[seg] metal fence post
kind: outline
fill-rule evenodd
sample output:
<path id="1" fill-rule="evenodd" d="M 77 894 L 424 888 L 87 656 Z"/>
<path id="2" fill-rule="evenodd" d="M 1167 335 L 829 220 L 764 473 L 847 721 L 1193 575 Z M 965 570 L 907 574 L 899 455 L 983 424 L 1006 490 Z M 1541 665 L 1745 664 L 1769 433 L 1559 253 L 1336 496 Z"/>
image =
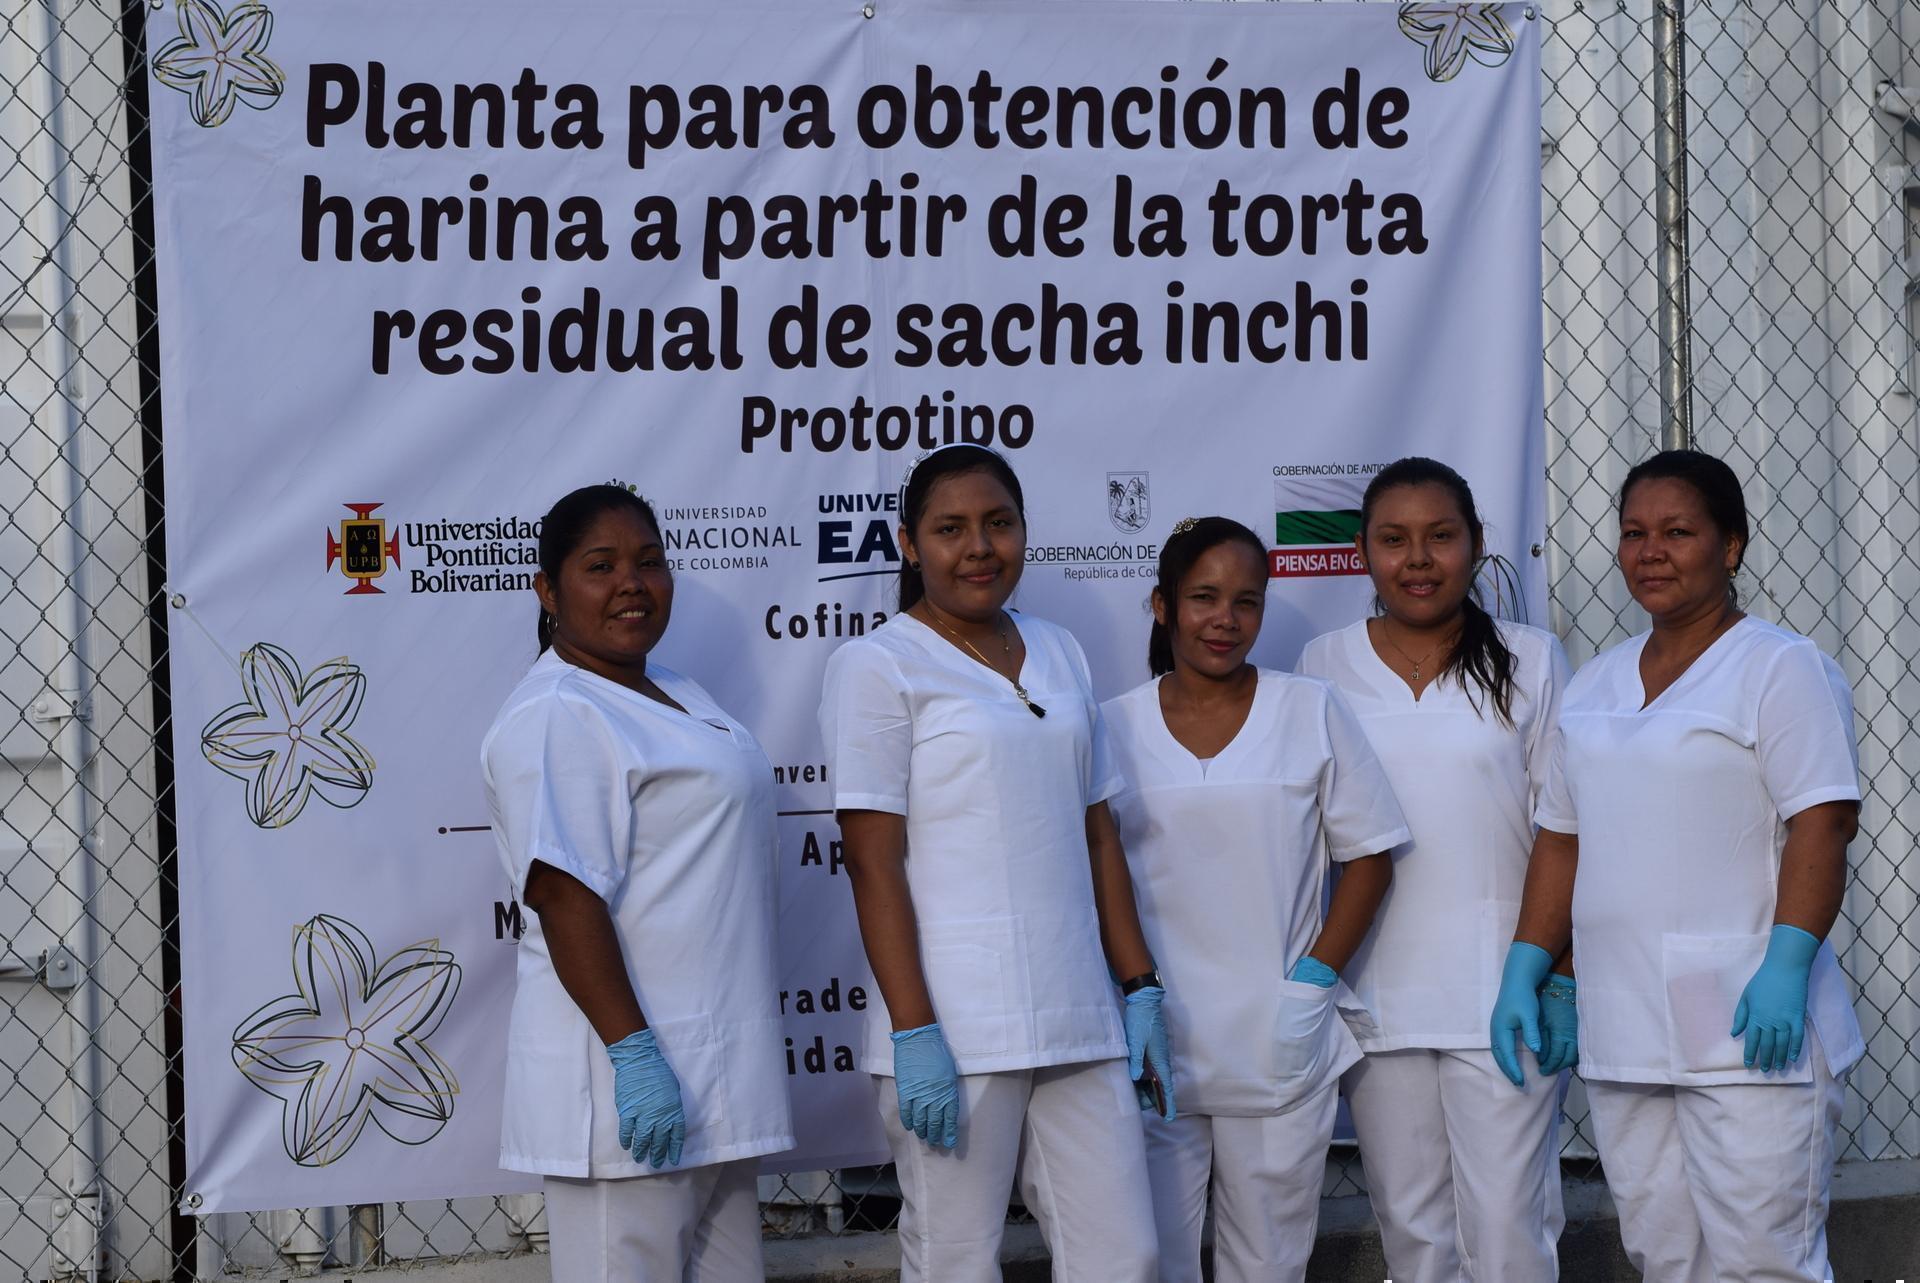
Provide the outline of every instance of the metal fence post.
<path id="1" fill-rule="evenodd" d="M 55 1238 L 55 1272 L 91 1283 L 102 1275 L 107 1218 L 103 1180 L 101 998 L 97 973 L 100 935 L 95 918 L 101 879 L 95 852 L 94 738 L 90 721 L 94 678 L 88 642 L 97 605 L 89 591 L 88 561 L 92 550 L 86 511 L 88 472 L 83 436 L 85 415 L 80 388 L 82 339 L 79 333 L 78 282 L 70 229 L 77 218 L 67 109 L 68 73 L 63 64 L 63 16 L 60 0 L 41 0 L 38 10 L 44 86 L 43 127 L 49 152 L 46 214 L 49 271 L 42 285 L 53 360 L 49 417 L 55 420 L 59 455 L 57 501 L 64 529 L 56 531 L 49 552 L 63 579 L 60 602 L 66 645 L 38 716 L 47 726 L 64 776 L 56 810 L 73 846 L 59 870 L 59 882 L 73 906 L 63 942 L 74 958 L 76 983 L 67 1000 L 70 1163 L 65 1217 Z"/>
<path id="2" fill-rule="evenodd" d="M 1658 226 L 1658 320 L 1660 355 L 1661 445 L 1664 450 L 1689 447 L 1693 439 L 1691 333 L 1687 188 L 1686 40 L 1684 0 L 1663 0 L 1655 5 L 1653 86 L 1655 110 L 1656 217 Z"/>

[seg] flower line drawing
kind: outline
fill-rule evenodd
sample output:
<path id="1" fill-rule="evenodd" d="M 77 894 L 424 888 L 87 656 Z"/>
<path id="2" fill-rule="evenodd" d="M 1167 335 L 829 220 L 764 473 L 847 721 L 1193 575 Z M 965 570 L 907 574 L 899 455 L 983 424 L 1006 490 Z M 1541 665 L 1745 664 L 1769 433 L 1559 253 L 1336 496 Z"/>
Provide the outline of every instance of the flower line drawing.
<path id="1" fill-rule="evenodd" d="M 1516 35 L 1503 17 L 1500 4 L 1402 4 L 1398 17 L 1400 29 L 1411 39 L 1425 46 L 1425 71 L 1430 81 L 1447 82 L 1459 74 L 1469 60 L 1494 68 L 1506 63 L 1516 47 Z"/>
<path id="2" fill-rule="evenodd" d="M 370 753 L 346 732 L 360 709 L 366 686 L 364 674 L 344 656 L 324 661 L 306 674 L 289 651 L 261 642 L 243 652 L 240 663 L 245 699 L 215 714 L 202 731 L 203 756 L 221 771 L 248 782 L 246 807 L 249 820 L 261 828 L 278 828 L 293 822 L 313 795 L 340 809 L 358 804 L 370 787 L 375 763 Z"/>
<path id="3" fill-rule="evenodd" d="M 394 1141 L 415 1147 L 433 1139 L 450 1120 L 459 1088 L 455 1074 L 428 1043 L 452 1005 L 459 988 L 461 967 L 436 939 L 419 942 L 380 960 L 367 934 L 341 918 L 320 913 L 294 929 L 292 963 L 295 992 L 274 999 L 243 1020 L 233 1033 L 233 1063 L 255 1086 L 281 1102 L 283 1143 L 289 1158 L 303 1167 L 322 1167 L 344 1158 L 370 1122 Z"/>
<path id="4" fill-rule="evenodd" d="M 260 0 L 243 0 L 228 13 L 214 0 L 176 0 L 179 35 L 158 50 L 152 60 L 153 74 L 160 82 L 191 97 L 191 116 L 197 125 L 211 128 L 226 122 L 238 102 L 263 111 L 279 100 L 286 87 L 286 73 L 264 53 L 272 35 L 273 13 Z"/>

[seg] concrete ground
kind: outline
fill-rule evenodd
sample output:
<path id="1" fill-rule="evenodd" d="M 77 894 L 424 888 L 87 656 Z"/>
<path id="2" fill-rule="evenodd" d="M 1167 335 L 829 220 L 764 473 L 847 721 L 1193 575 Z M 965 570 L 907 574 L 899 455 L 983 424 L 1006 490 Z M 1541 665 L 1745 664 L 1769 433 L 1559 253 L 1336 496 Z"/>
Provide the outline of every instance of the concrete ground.
<path id="1" fill-rule="evenodd" d="M 1829 1235 L 1835 1283 L 1920 1283 L 1920 1160 L 1841 1164 L 1835 1177 Z M 891 1232 L 770 1241 L 767 1245 L 768 1278 L 775 1283 L 894 1283 L 899 1278 L 897 1241 Z M 1639 1278 L 1622 1253 L 1614 1210 L 1601 1182 L 1569 1180 L 1566 1189 L 1567 1226 L 1560 1244 L 1563 1283 L 1625 1283 Z M 1385 1283 L 1387 1278 L 1374 1219 L 1364 1196 L 1324 1202 L 1318 1244 L 1307 1274 L 1312 1283 Z M 409 1283 L 547 1283 L 549 1273 L 544 1255 L 412 1267 L 403 1272 Z M 1042 1283 L 1050 1278 L 1045 1250 L 1036 1225 L 1010 1226 L 1002 1254 L 1007 1283 Z M 389 1273 L 346 1271 L 313 1276 L 334 1283 L 350 1283 L 357 1272 L 366 1283 L 377 1283 Z"/>

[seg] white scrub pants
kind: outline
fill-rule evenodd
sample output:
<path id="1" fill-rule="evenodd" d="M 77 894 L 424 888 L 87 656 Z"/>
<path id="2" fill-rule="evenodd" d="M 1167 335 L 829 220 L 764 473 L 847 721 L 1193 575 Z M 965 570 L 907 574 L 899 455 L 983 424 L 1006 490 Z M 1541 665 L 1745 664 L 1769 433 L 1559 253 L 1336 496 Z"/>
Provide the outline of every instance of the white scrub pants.
<path id="1" fill-rule="evenodd" d="M 1345 1074 L 1344 1085 L 1391 1277 L 1427 1283 L 1535 1283 L 1558 1278 L 1557 1241 L 1564 1225 L 1557 1127 L 1567 1076 L 1543 1079 L 1522 1052 L 1528 1077 L 1518 1089 L 1499 1070 L 1489 1050 L 1442 1050 L 1415 1048 L 1369 1054 Z"/>
<path id="2" fill-rule="evenodd" d="M 960 1143 L 954 1151 L 930 1146 L 899 1124 L 895 1078 L 875 1075 L 876 1095 L 904 1198 L 899 1229 L 903 1283 L 1000 1283 L 999 1252 L 1016 1175 L 1026 1206 L 1037 1218 L 1052 1257 L 1052 1278 L 1059 1283 L 1152 1283 L 1157 1255 L 1138 1104 L 1122 1060 L 1103 1061 L 960 1077 Z"/>
<path id="3" fill-rule="evenodd" d="M 1693 1087 L 1588 1081 L 1588 1097 L 1603 1169 L 1619 1214 L 1622 1238 L 1629 1258 L 1647 1279 L 1671 1283 L 1752 1283 L 1794 1280 L 1821 1283 L 1831 1277 L 1825 1231 L 1844 1085 L 1829 1070 L 1810 1029 L 1804 1051 L 1812 1057 L 1813 1079 L 1807 1083 L 1759 1083 Z"/>
<path id="4" fill-rule="evenodd" d="M 1303 1279 L 1315 1239 L 1328 1150 L 1337 1111 L 1337 1084 L 1331 1082 L 1294 1109 L 1275 1117 L 1178 1116 L 1170 1124 L 1150 1116 L 1145 1128 L 1159 1242 L 1161 1283 L 1200 1283 L 1202 1227 L 1211 1183 L 1214 1220 L 1214 1283 L 1277 1283 Z"/>
<path id="5" fill-rule="evenodd" d="M 746 1159 L 636 1177 L 602 1180 L 547 1177 L 543 1180 L 553 1283 L 759 1283 L 765 1277 L 757 1193 L 758 1159 Z"/>

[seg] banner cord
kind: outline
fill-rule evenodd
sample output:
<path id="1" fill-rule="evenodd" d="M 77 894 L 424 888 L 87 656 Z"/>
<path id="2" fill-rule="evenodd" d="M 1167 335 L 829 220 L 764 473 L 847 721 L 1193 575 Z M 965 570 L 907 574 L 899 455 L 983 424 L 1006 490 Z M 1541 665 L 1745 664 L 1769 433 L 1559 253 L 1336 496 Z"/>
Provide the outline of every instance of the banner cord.
<path id="1" fill-rule="evenodd" d="M 244 680 L 245 674 L 241 664 L 215 635 L 209 627 L 191 607 L 185 594 L 176 592 L 168 586 L 163 589 L 167 594 L 167 600 L 172 607 L 191 621 L 199 630 L 218 654 L 232 667 L 236 674 Z"/>

